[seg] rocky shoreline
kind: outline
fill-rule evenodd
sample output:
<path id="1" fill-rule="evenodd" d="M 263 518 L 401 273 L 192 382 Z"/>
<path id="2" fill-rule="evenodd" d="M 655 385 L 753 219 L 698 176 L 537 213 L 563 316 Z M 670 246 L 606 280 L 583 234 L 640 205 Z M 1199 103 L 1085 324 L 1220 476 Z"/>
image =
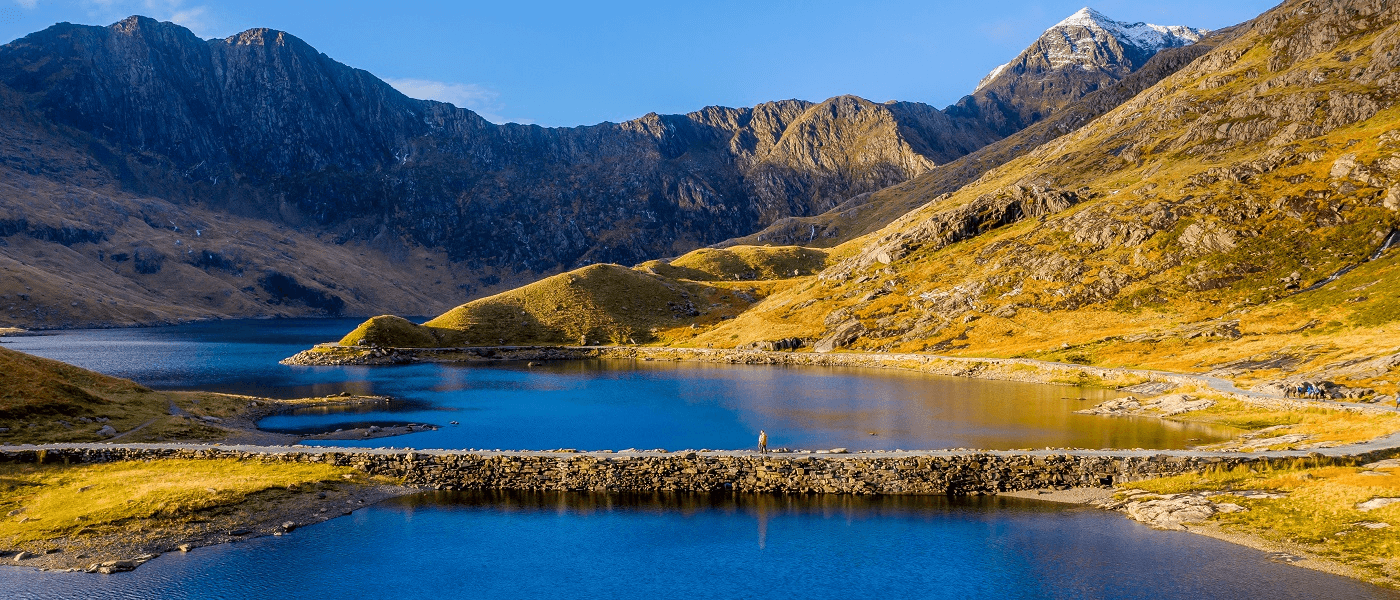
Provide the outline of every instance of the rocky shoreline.
<path id="1" fill-rule="evenodd" d="M 389 348 L 341 346 L 337 344 L 322 344 L 283 360 L 282 364 L 294 366 L 365 366 L 425 363 L 453 363 L 529 361 L 598 360 L 686 361 L 724 364 L 880 368 L 910 370 L 940 375 L 1036 383 L 1078 384 L 1118 386 L 1156 384 L 1169 389 L 1188 384 L 1205 384 L 1203 379 L 1188 375 L 1119 368 L 1109 368 L 1040 361 L 1032 359 L 970 358 L 911 353 L 885 353 L 778 351 L 751 349 L 726 349 L 637 346 L 513 346 L 438 348 Z"/>

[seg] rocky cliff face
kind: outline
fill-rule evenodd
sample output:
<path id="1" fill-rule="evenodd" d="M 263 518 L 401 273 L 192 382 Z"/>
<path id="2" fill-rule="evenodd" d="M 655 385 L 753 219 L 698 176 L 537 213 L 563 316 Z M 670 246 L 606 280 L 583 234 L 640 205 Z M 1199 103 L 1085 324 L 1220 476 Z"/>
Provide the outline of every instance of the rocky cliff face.
<path id="1" fill-rule="evenodd" d="M 739 109 L 714 107 L 686 115 L 649 115 L 626 123 L 567 128 L 490 124 L 469 111 L 441 103 L 409 99 L 368 73 L 337 63 L 288 33 L 257 28 L 223 40 L 201 40 L 177 25 L 133 17 L 106 28 L 61 24 L 0 48 L 0 81 L 46 118 L 95 141 L 128 176 L 130 189 L 164 197 L 197 198 L 223 208 L 319 229 L 344 240 L 403 233 L 422 246 L 445 249 L 452 258 L 477 269 L 543 272 L 593 262 L 631 262 L 673 253 L 749 231 L 784 216 L 822 212 L 843 198 L 903 181 L 987 144 L 996 136 L 972 124 L 957 122 L 929 106 L 911 103 L 877 104 L 850 96 L 817 103 L 786 101 Z"/>

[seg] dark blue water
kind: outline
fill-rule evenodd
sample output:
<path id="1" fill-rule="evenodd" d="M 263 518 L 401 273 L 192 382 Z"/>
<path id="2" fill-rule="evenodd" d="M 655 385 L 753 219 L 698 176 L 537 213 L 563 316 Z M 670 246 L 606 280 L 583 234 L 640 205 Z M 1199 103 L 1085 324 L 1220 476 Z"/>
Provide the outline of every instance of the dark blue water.
<path id="1" fill-rule="evenodd" d="M 836 368 L 747 366 L 631 361 L 558 362 L 531 369 L 524 364 L 486 365 L 418 365 L 391 367 L 287 367 L 276 362 L 318 342 L 337 339 L 356 324 L 351 320 L 222 321 L 148 329 L 66 331 L 43 336 L 7 338 L 7 347 L 61 360 L 163 389 L 194 389 L 286 398 L 346 392 L 389 395 L 409 402 L 391 408 L 313 409 L 261 421 L 263 429 L 308 434 L 380 424 L 430 423 L 442 429 L 387 439 L 312 443 L 343 446 L 386 445 L 426 448 L 550 449 L 730 449 L 751 447 L 760 428 L 767 431 L 773 447 L 874 449 L 1011 448 L 1074 447 L 1097 448 L 1182 448 L 1229 437 L 1228 430 L 1152 419 L 1107 418 L 1072 413 L 1115 394 L 1106 390 L 945 377 L 886 370 Z"/>
<path id="2" fill-rule="evenodd" d="M 1236 599 L 1397 598 L 1393 592 L 1351 580 L 1268 561 L 1266 555 L 1193 534 L 1154 531 L 1111 513 L 1008 499 L 883 498 L 747 496 L 640 496 L 498 493 L 421 495 L 387 503 L 286 535 L 162 556 L 132 573 L 104 576 L 0 569 L 0 597 L 12 599 L 181 599 L 354 598 L 398 600 L 450 598 L 731 598 L 1132 599 Z"/>

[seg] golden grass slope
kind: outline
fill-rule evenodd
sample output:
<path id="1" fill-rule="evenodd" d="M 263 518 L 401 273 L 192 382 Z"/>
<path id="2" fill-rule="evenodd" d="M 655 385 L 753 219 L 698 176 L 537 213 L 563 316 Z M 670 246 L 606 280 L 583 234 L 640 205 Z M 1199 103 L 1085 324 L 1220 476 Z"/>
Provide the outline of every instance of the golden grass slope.
<path id="1" fill-rule="evenodd" d="M 104 375 L 61 362 L 0 348 L 0 442 L 25 444 L 94 442 L 110 440 L 119 442 L 214 441 L 246 434 L 252 426 L 249 420 L 251 414 L 279 407 L 329 403 L 326 398 L 279 400 L 205 392 L 154 391 L 131 381 Z M 105 427 L 114 429 L 117 437 L 97 433 Z"/>
<path id="2" fill-rule="evenodd" d="M 732 316 L 764 294 L 760 287 L 740 285 L 738 290 L 665 277 L 653 273 L 611 264 L 598 264 L 551 277 L 517 289 L 464 304 L 419 326 L 397 317 L 383 316 L 369 320 L 339 342 L 343 346 L 440 347 L 496 345 L 645 343 L 677 335 L 671 332 L 696 323 Z"/>
<path id="3" fill-rule="evenodd" d="M 0 442 L 68 442 L 99 441 L 105 438 L 96 433 L 103 425 L 110 425 L 118 431 L 128 431 L 148 422 L 166 417 L 172 400 L 169 395 L 153 391 L 130 381 L 106 376 L 63 363 L 0 348 L 0 427 L 9 430 L 0 433 Z"/>
<path id="4" fill-rule="evenodd" d="M 1223 470 L 1165 478 L 1131 484 L 1129 488 L 1161 494 L 1210 492 L 1212 501 L 1243 506 L 1246 510 L 1215 514 L 1205 525 L 1216 527 L 1226 533 L 1243 534 L 1344 564 L 1360 571 L 1357 575 L 1374 583 L 1395 586 L 1400 580 L 1400 503 L 1364 511 L 1365 502 L 1379 498 L 1400 498 L 1400 466 L 1391 461 L 1384 462 L 1371 469 L 1360 467 L 1309 467 L 1304 460 L 1297 465 Z M 1251 492 L 1273 492 L 1274 498 Z"/>
<path id="5" fill-rule="evenodd" d="M 852 257 L 824 271 L 818 281 L 777 293 L 748 313 L 697 339 L 720 345 L 781 324 L 815 339 L 854 321 L 865 330 L 852 347 L 868 350 L 917 350 L 976 355 L 1023 356 L 1114 365 L 1147 366 L 1199 372 L 1254 354 L 1287 352 L 1304 359 L 1294 369 L 1318 368 L 1341 361 L 1400 352 L 1397 330 L 1395 251 L 1369 261 L 1400 223 L 1400 109 L 1394 105 L 1400 38 L 1396 7 L 1382 2 L 1337 0 L 1323 3 L 1290 2 L 1260 18 L 1251 29 L 1077 132 L 1064 136 L 901 218 L 883 230 L 836 249 Z M 915 234 L 957 211 L 1012 193 L 1036 194 L 1042 191 L 1072 191 L 1080 200 L 1062 211 L 1034 220 L 952 222 L 941 237 Z M 1242 336 L 1205 337 L 1179 334 L 1185 326 L 1240 320 Z M 1356 269 L 1314 291 L 1302 291 L 1347 268 Z M 1326 9 L 1298 10 L 1304 4 L 1326 5 Z"/>
<path id="6" fill-rule="evenodd" d="M 235 461 L 185 460 L 163 460 L 76 466 L 41 466 L 18 464 L 0 466 L 0 511 L 18 515 L 0 522 L 0 539 L 11 547 L 61 538 L 119 533 L 144 520 L 159 519 L 166 521 L 189 521 L 210 510 L 241 504 L 257 494 L 301 486 L 344 481 L 346 477 L 364 480 L 363 473 L 347 467 L 292 463 L 270 464 Z"/>
<path id="7" fill-rule="evenodd" d="M 725 249 L 701 249 L 669 261 L 650 261 L 634 268 L 610 264 L 593 265 L 561 274 L 503 293 L 464 304 L 421 325 L 396 316 L 378 316 L 367 321 L 338 341 L 341 346 L 391 347 L 406 348 L 549 344 L 582 344 L 682 343 L 719 323 L 735 317 L 769 294 L 808 279 L 830 263 L 830 251 L 796 247 L 737 247 Z"/>

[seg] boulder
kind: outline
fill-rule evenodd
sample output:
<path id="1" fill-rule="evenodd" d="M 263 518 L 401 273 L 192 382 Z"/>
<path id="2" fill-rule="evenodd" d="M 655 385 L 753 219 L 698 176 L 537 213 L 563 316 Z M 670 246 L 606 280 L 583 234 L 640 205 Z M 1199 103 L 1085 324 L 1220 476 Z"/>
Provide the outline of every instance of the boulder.
<path id="1" fill-rule="evenodd" d="M 116 436 L 118 432 L 110 425 L 105 425 L 96 431 L 97 435 L 110 438 Z"/>
<path id="2" fill-rule="evenodd" d="M 815 344 L 814 351 L 821 353 L 828 353 L 852 343 L 868 330 L 857 320 L 852 319 L 837 326 Z"/>
<path id="3" fill-rule="evenodd" d="M 1130 502 L 1123 508 L 1129 517 L 1156 529 L 1173 530 L 1186 530 L 1184 524 L 1203 522 L 1218 512 L 1222 512 L 1219 507 L 1208 499 L 1197 495 L 1176 495 L 1141 501 Z M 1227 512 L 1238 512 L 1238 510 L 1231 510 Z M 1238 509 L 1237 505 L 1230 505 Z"/>
<path id="4" fill-rule="evenodd" d="M 1400 503 L 1400 498 L 1373 498 L 1373 499 L 1363 502 L 1357 504 L 1355 509 L 1365 512 L 1385 507 L 1396 503 Z"/>

